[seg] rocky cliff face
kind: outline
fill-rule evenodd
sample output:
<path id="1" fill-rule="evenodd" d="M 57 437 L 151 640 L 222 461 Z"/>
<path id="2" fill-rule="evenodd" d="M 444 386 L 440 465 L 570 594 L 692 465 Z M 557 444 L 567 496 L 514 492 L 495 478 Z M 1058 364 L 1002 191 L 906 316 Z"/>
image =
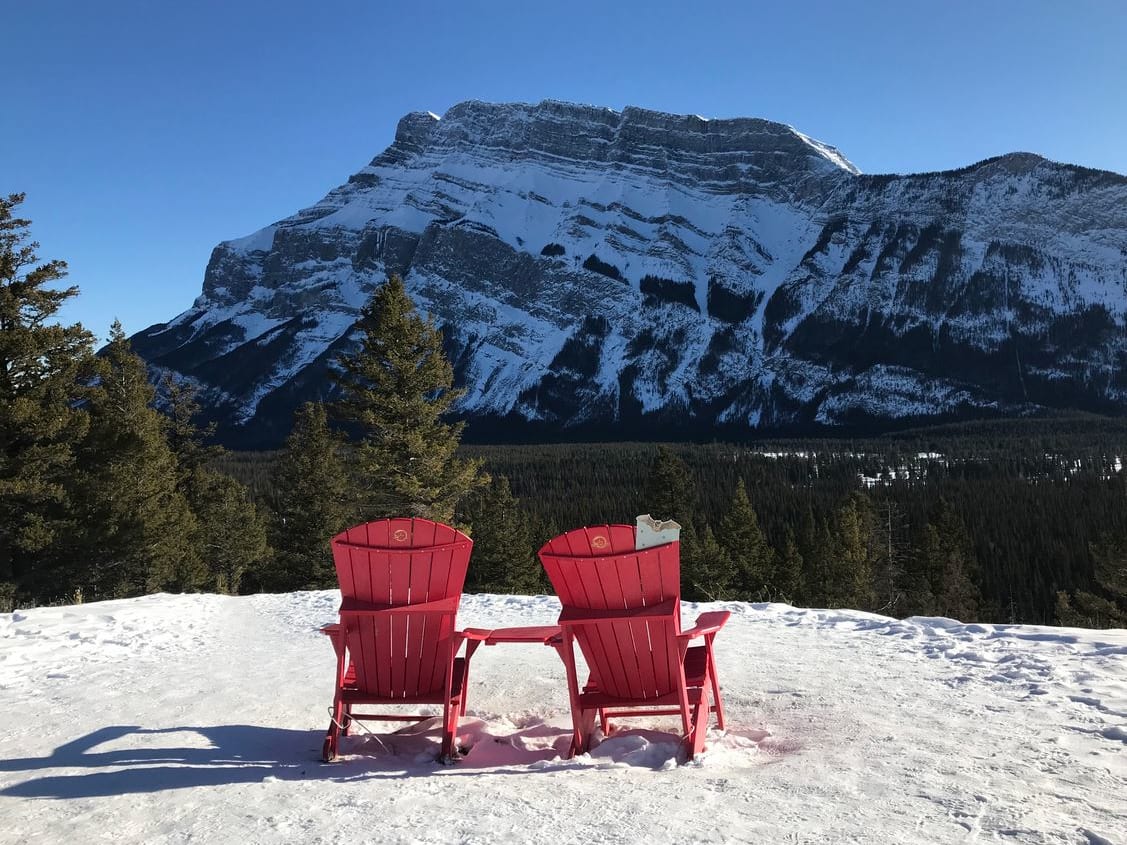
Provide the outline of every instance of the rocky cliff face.
<path id="1" fill-rule="evenodd" d="M 393 144 L 314 207 L 213 250 L 201 296 L 183 315 L 135 335 L 134 345 L 153 367 L 196 381 L 226 440 L 241 445 L 269 445 L 283 438 L 297 402 L 330 396 L 327 368 L 350 343 L 358 310 L 389 272 L 402 274 L 416 303 L 441 325 L 465 395 L 459 406 L 479 438 L 590 431 L 628 436 L 872 423 L 1063 407 L 1122 413 L 1127 401 L 1127 178 L 1014 153 L 956 171 L 906 176 L 863 176 L 838 151 L 781 124 L 755 119 L 711 120 L 628 108 L 620 111 L 567 104 L 499 105 L 467 101 L 438 116 L 415 112 L 401 119 Z"/>

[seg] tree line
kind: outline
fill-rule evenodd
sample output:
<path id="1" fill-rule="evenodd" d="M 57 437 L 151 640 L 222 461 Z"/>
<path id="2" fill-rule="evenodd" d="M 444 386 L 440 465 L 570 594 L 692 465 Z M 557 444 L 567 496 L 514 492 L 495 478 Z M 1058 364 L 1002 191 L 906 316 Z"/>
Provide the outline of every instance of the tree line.
<path id="1" fill-rule="evenodd" d="M 605 521 L 629 521 L 642 511 L 686 525 L 682 556 L 686 578 L 690 578 L 694 543 L 723 538 L 730 513 L 746 513 L 741 485 L 756 517 L 750 536 L 762 535 L 769 551 L 748 555 L 746 549 L 760 544 L 727 542 L 732 559 L 786 562 L 780 579 L 763 579 L 750 591 L 746 578 L 720 579 L 731 598 L 785 600 L 811 606 L 850 606 L 892 615 L 939 614 L 977 621 L 1079 624 L 1080 617 L 1092 625 L 1122 624 L 1123 576 L 1127 558 L 1118 552 L 1127 536 L 1127 479 L 1115 466 L 1125 441 L 1121 422 L 1116 436 L 1066 455 L 1048 455 L 1045 445 L 1062 446 L 1046 429 L 1043 443 L 1030 443 L 1027 425 L 1019 424 L 1015 436 L 964 439 L 962 430 L 906 447 L 898 440 L 803 442 L 750 447 L 727 444 L 588 444 L 471 448 L 491 472 L 507 475 L 531 518 L 562 528 Z M 849 561 L 862 571 L 851 597 L 839 569 Z M 663 497 L 657 478 L 681 478 Z M 881 477 L 886 480 L 868 489 L 859 476 Z M 913 471 L 884 472 L 909 463 L 921 454 Z M 1078 617 L 1068 609 L 1078 602 L 1092 609 Z M 1066 441 L 1080 422 L 1064 422 Z"/>
<path id="2" fill-rule="evenodd" d="M 1079 475 L 1046 458 L 1059 444 L 1045 433 L 1023 452 L 1005 445 L 987 423 L 971 429 L 976 460 L 927 460 L 926 475 L 862 490 L 857 477 L 881 471 L 871 454 L 845 443 L 813 443 L 772 456 L 729 445 L 582 444 L 510 447 L 460 447 L 462 425 L 449 417 L 459 395 L 434 322 L 417 314 L 399 278 L 382 284 L 359 315 L 359 347 L 338 359 L 334 373 L 341 400 L 299 408 L 284 449 L 270 457 L 224 453 L 194 421 L 200 408 L 190 386 L 165 377 L 158 394 L 118 324 L 99 355 L 86 329 L 54 323 L 59 307 L 78 290 L 56 286 L 67 270 L 63 261 L 38 262 L 27 221 L 14 216 L 22 195 L 0 201 L 0 610 L 36 603 L 131 596 L 158 590 L 244 592 L 326 588 L 336 585 L 327 540 L 351 524 L 391 516 L 422 516 L 466 527 L 476 542 L 466 588 L 472 591 L 535 593 L 548 590 L 534 550 L 551 536 L 579 525 L 626 521 L 643 512 L 681 522 L 683 590 L 689 599 L 767 601 L 865 609 L 892 615 L 946 615 L 969 621 L 1053 622 L 1094 626 L 1127 624 L 1127 500 L 1122 473 L 1102 473 L 1104 452 L 1083 451 Z M 925 440 L 902 435 L 883 441 L 881 460 L 893 466 Z M 1100 430 L 1098 447 L 1117 448 L 1122 429 Z"/>
<path id="3" fill-rule="evenodd" d="M 221 470 L 224 450 L 209 444 L 211 431 L 196 424 L 199 406 L 192 386 L 165 375 L 157 392 L 144 362 L 133 352 L 120 324 L 115 322 L 106 345 L 95 354 L 93 335 L 79 324 L 61 325 L 57 313 L 78 288 L 59 286 L 67 271 L 65 261 L 39 261 L 28 220 L 16 216 L 23 194 L 0 198 L 0 611 L 31 604 L 127 597 L 158 591 L 242 592 L 327 587 L 335 583 L 328 542 L 331 536 L 358 522 L 393 516 L 418 516 L 453 523 L 469 494 L 482 490 L 475 504 L 465 504 L 480 526 L 488 522 L 482 508 L 503 485 L 482 472 L 482 460 L 458 454 L 462 424 L 445 420 L 459 395 L 435 324 L 417 314 L 399 278 L 388 279 L 360 312 L 360 347 L 337 361 L 341 400 L 328 406 L 311 404 L 299 409 L 286 452 L 271 470 L 271 500 L 257 502 L 234 476 Z M 483 562 L 504 535 L 480 540 Z"/>
<path id="4" fill-rule="evenodd" d="M 265 524 L 242 483 L 210 466 L 218 451 L 205 445 L 207 434 L 191 423 L 198 409 L 190 392 L 167 381 L 168 415 L 154 409 L 155 391 L 144 364 L 132 351 L 117 321 L 100 356 L 94 354 L 94 336 L 80 325 L 60 325 L 55 318 L 61 306 L 78 293 L 76 287 L 58 287 L 68 270 L 62 260 L 40 262 L 26 220 L 15 215 L 23 195 L 0 198 L 0 610 L 28 603 L 135 595 L 155 591 L 238 590 L 243 573 L 267 555 Z"/>

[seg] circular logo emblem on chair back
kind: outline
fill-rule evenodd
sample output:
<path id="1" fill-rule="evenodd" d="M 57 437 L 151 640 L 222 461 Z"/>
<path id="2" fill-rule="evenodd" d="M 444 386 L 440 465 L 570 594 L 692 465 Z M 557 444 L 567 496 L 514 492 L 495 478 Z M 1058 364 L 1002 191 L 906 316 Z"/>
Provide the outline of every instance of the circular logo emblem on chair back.
<path id="1" fill-rule="evenodd" d="M 392 539 L 396 542 L 403 543 L 407 542 L 409 536 L 407 530 L 401 528 L 395 530 L 392 534 Z"/>
<path id="2" fill-rule="evenodd" d="M 596 535 L 591 540 L 592 549 L 599 550 L 605 549 L 609 544 L 608 537 L 601 535 Z"/>

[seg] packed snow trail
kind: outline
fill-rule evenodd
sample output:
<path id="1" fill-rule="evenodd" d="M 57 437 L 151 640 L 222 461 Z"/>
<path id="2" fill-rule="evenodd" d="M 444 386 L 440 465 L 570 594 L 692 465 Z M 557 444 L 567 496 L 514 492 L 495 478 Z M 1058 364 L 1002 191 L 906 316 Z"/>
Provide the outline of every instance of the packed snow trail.
<path id="1" fill-rule="evenodd" d="M 513 643 L 478 650 L 471 669 L 469 711 L 461 732 L 470 753 L 455 767 L 434 763 L 439 740 L 433 724 L 342 742 L 343 761 L 329 766 L 318 760 L 331 697 L 332 649 L 316 628 L 334 619 L 339 594 L 328 591 L 238 598 L 166 595 L 0 615 L 0 825 L 3 841 L 228 842 L 803 842 L 926 843 L 966 842 L 1127 843 L 1127 632 L 962 624 L 944 619 L 894 620 L 863 613 L 727 603 L 734 617 L 717 639 L 717 658 L 730 724 L 696 763 L 678 766 L 674 721 L 630 722 L 584 757 L 564 761 L 569 721 L 563 667 L 551 648 Z M 465 596 L 459 618 L 461 626 L 495 627 L 552 623 L 559 608 L 553 597 Z"/>

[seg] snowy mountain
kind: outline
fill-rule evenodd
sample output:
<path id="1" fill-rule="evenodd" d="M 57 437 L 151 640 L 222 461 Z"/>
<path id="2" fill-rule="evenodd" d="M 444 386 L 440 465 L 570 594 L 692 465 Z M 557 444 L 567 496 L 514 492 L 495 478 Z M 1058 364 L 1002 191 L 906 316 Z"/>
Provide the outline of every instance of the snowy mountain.
<path id="1" fill-rule="evenodd" d="M 1127 177 L 1015 153 L 954 171 L 906 176 L 863 176 L 839 151 L 782 124 L 756 119 L 709 120 L 630 108 L 613 110 L 546 101 L 536 105 L 463 102 L 441 116 L 415 112 L 401 119 L 392 145 L 313 207 L 214 250 L 199 299 L 180 316 L 135 335 L 133 343 L 152 366 L 197 382 L 227 441 L 252 445 L 275 442 L 286 432 L 296 403 L 328 394 L 327 366 L 350 343 L 358 310 L 389 271 L 402 274 L 415 301 L 443 327 L 459 381 L 469 389 L 459 406 L 477 436 L 565 429 L 637 434 L 854 424 L 1065 407 L 1121 413 L 1127 401 Z"/>
<path id="2" fill-rule="evenodd" d="M 728 731 L 710 733 L 707 751 L 692 764 L 677 765 L 677 717 L 640 722 L 606 738 L 586 756 L 567 761 L 568 699 L 562 663 L 550 647 L 512 644 L 479 649 L 473 659 L 461 739 L 470 753 L 453 767 L 435 763 L 440 732 L 435 723 L 344 739 L 341 762 L 326 766 L 318 759 L 332 693 L 333 652 L 316 627 L 335 620 L 339 592 L 238 597 L 171 595 L 0 614 L 0 829 L 8 843 L 141 842 L 681 843 L 700 842 L 809 843 L 859 842 L 881 845 L 993 842 L 1099 845 L 1127 840 L 1127 632 L 963 624 L 933 617 L 897 620 L 851 611 L 802 610 L 783 605 L 724 604 L 734 615 L 716 641 L 716 657 L 728 715 Z M 465 596 L 459 626 L 501 627 L 553 623 L 560 607 L 552 597 Z M 377 733 L 403 727 L 372 722 Z"/>

